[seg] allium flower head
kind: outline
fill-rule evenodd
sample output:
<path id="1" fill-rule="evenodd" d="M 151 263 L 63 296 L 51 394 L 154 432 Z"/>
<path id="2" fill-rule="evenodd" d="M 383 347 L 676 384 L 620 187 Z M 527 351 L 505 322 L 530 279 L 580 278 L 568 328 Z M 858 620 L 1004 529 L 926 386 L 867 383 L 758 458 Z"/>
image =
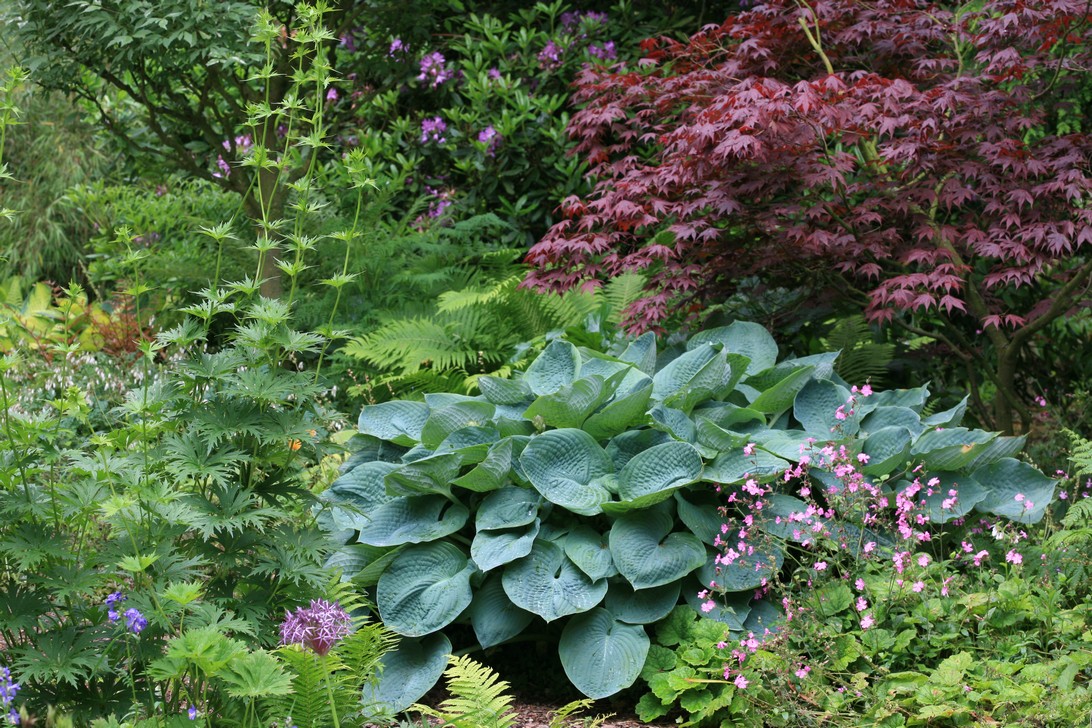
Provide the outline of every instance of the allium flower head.
<path id="1" fill-rule="evenodd" d="M 351 624 L 351 620 L 347 612 L 338 604 L 319 599 L 312 600 L 309 608 L 298 607 L 295 613 L 287 612 L 281 627 L 281 641 L 284 645 L 299 644 L 321 656 L 325 656 L 337 642 L 349 634 Z"/>

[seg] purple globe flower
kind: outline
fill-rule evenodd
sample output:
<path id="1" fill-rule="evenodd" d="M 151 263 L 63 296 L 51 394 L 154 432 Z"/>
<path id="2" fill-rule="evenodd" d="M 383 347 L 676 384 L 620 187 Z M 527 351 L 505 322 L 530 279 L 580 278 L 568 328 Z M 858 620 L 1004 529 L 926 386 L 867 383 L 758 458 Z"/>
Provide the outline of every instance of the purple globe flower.
<path id="1" fill-rule="evenodd" d="M 313 651 L 320 656 L 326 655 L 335 644 L 350 633 L 351 620 L 348 614 L 337 602 L 331 603 L 325 600 L 312 600 L 309 608 L 298 607 L 295 613 L 287 612 L 281 627 L 281 641 L 283 645 L 299 644 Z"/>

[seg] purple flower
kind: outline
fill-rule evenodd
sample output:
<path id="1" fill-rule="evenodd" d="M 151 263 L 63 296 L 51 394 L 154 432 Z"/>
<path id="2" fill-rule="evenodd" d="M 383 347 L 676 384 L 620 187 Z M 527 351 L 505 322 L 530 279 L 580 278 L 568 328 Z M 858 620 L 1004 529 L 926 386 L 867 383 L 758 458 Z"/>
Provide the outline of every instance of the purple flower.
<path id="1" fill-rule="evenodd" d="M 491 80 L 501 80 L 502 76 L 499 70 L 495 67 L 490 68 L 487 74 Z"/>
<path id="2" fill-rule="evenodd" d="M 339 95 L 336 89 L 332 87 L 327 90 L 326 97 L 326 101 L 331 102 L 335 102 L 339 99 Z"/>
<path id="3" fill-rule="evenodd" d="M 560 56 L 563 51 L 558 45 L 551 40 L 544 47 L 537 57 L 541 67 L 545 69 L 551 69 L 560 66 Z"/>
<path id="4" fill-rule="evenodd" d="M 192 721 L 197 719 L 198 713 L 196 706 L 191 705 L 188 710 L 188 718 Z"/>
<path id="5" fill-rule="evenodd" d="M 310 649 L 320 656 L 325 656 L 335 644 L 349 633 L 351 625 L 351 619 L 344 609 L 336 602 L 332 604 L 325 600 L 312 600 L 309 608 L 298 607 L 295 613 L 287 612 L 281 627 L 281 640 L 283 645 L 298 644 Z"/>
<path id="6" fill-rule="evenodd" d="M 602 60 L 614 60 L 617 56 L 615 44 L 613 41 L 607 41 L 601 49 L 599 46 L 593 44 L 588 47 L 589 54 Z"/>
<path id="7" fill-rule="evenodd" d="M 606 24 L 608 20 L 608 14 L 604 12 L 589 11 L 584 14 L 584 18 L 599 24 Z"/>
<path id="8" fill-rule="evenodd" d="M 391 43 L 389 47 L 388 56 L 392 58 L 399 54 L 407 53 L 410 47 L 406 44 L 399 38 L 395 38 Z"/>
<path id="9" fill-rule="evenodd" d="M 477 139 L 479 142 L 488 144 L 486 152 L 489 157 L 494 156 L 498 145 L 501 140 L 501 138 L 497 131 L 490 124 L 478 134 Z"/>
<path id="10" fill-rule="evenodd" d="M 416 79 L 420 81 L 428 81 L 430 88 L 437 88 L 453 77 L 453 73 L 446 65 L 446 61 L 443 55 L 438 52 L 434 52 L 423 57 L 420 63 L 420 73 Z"/>
<path id="11" fill-rule="evenodd" d="M 125 601 L 126 597 L 119 591 L 115 591 L 107 596 L 104 603 L 108 610 L 108 617 L 111 622 L 116 622 L 120 619 L 120 615 L 116 607 L 121 602 Z"/>
<path id="12" fill-rule="evenodd" d="M 20 685 L 12 680 L 11 676 L 10 669 L 6 667 L 0 667 L 0 707 L 9 707 L 20 689 Z"/>
<path id="13" fill-rule="evenodd" d="M 357 49 L 356 48 L 355 41 L 350 33 L 345 33 L 339 37 L 339 45 L 350 53 L 355 53 Z"/>
<path id="14" fill-rule="evenodd" d="M 426 119 L 422 120 L 422 126 L 421 143 L 435 142 L 441 144 L 446 143 L 446 137 L 442 136 L 447 129 L 447 125 L 441 117 L 437 116 L 430 119 Z"/>
<path id="15" fill-rule="evenodd" d="M 138 634 L 145 629 L 148 623 L 146 618 L 142 615 L 140 611 L 135 608 L 129 608 L 123 613 L 126 621 L 126 627 L 134 634 Z"/>
<path id="16" fill-rule="evenodd" d="M 428 194 L 433 196 L 434 200 L 430 202 L 427 215 L 433 219 L 441 217 L 453 203 L 452 198 L 452 191 L 448 189 L 440 190 L 426 185 L 425 190 Z"/>

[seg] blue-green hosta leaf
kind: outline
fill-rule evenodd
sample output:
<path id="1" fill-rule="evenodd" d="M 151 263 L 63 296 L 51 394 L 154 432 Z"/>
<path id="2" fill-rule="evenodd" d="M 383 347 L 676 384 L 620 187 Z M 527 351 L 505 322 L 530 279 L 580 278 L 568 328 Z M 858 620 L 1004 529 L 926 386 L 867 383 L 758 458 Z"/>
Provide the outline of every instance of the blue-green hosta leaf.
<path id="1" fill-rule="evenodd" d="M 928 428 L 949 428 L 957 426 L 960 424 L 968 406 L 969 396 L 965 396 L 961 402 L 951 409 L 923 418 L 922 423 Z"/>
<path id="2" fill-rule="evenodd" d="M 505 379 L 489 376 L 481 376 L 476 381 L 483 395 L 487 400 L 495 405 L 506 405 L 511 406 L 525 404 L 531 401 L 534 396 L 527 384 L 522 380 Z"/>
<path id="3" fill-rule="evenodd" d="M 561 617 L 590 610 L 602 600 L 607 590 L 607 579 L 592 580 L 566 557 L 561 547 L 552 542 L 539 539 L 534 543 L 530 554 L 506 566 L 502 578 L 505 593 L 516 606 L 538 615 L 549 623 Z"/>
<path id="4" fill-rule="evenodd" d="M 704 564 L 706 558 L 704 545 L 698 537 L 688 532 L 671 533 L 675 522 L 667 509 L 659 508 L 630 512 L 618 517 L 610 531 L 609 542 L 612 558 L 619 571 L 635 589 L 646 589 L 667 584 L 680 579 Z"/>
<path id="5" fill-rule="evenodd" d="M 973 478 L 986 490 L 986 496 L 975 506 L 978 511 L 1003 516 L 1022 524 L 1033 524 L 1041 520 L 1049 503 L 1054 499 L 1056 481 L 1049 478 L 1030 465 L 1011 458 L 1004 458 L 973 471 Z"/>
<path id="6" fill-rule="evenodd" d="M 784 562 L 784 552 L 775 542 L 755 548 L 753 553 L 739 553 L 730 564 L 716 564 L 715 559 L 717 552 L 710 549 L 708 556 L 698 573 L 703 584 L 716 583 L 718 589 L 724 592 L 741 592 L 758 588 L 765 581 L 773 581 Z M 723 538 L 730 548 L 738 542 L 738 532 L 730 532 Z"/>
<path id="7" fill-rule="evenodd" d="M 642 626 L 619 622 L 606 609 L 599 609 L 576 616 L 565 625 L 559 644 L 559 653 L 564 670 L 574 686 L 589 698 L 600 699 L 614 694 L 632 685 L 640 674 L 649 650 L 650 641 Z"/>
<path id="8" fill-rule="evenodd" d="M 920 415 L 916 411 L 907 407 L 897 406 L 880 406 L 871 411 L 862 421 L 860 428 L 863 433 L 872 433 L 888 427 L 902 427 L 907 429 L 916 437 L 926 430 L 926 426 L 921 422 Z"/>
<path id="9" fill-rule="evenodd" d="M 362 704 L 369 719 L 379 720 L 392 717 L 408 708 L 427 693 L 439 680 L 448 663 L 448 656 L 451 652 L 451 643 L 443 633 L 434 633 L 419 639 L 401 638 L 394 649 L 384 654 L 380 661 L 379 680 L 365 682 L 362 697 Z"/>
<path id="10" fill-rule="evenodd" d="M 891 473 L 905 463 L 909 456 L 909 450 L 913 435 L 911 431 L 901 426 L 890 426 L 871 432 L 864 441 L 862 452 L 869 456 L 869 462 L 860 468 L 865 475 L 881 475 Z"/>
<path id="11" fill-rule="evenodd" d="M 388 547 L 411 543 L 434 541 L 456 532 L 466 523 L 470 513 L 466 507 L 438 495 L 427 495 L 396 498 L 362 515 L 357 523 L 359 530 L 359 542 L 373 546 Z"/>
<path id="12" fill-rule="evenodd" d="M 476 513 L 475 526 L 478 531 L 508 529 L 527 525 L 536 520 L 543 499 L 536 491 L 515 486 L 509 486 L 492 492 L 483 499 Z"/>
<path id="13" fill-rule="evenodd" d="M 499 432 L 494 426 L 469 426 L 450 433 L 437 447 L 436 453 L 454 452 L 460 455 L 463 466 L 481 462 L 487 455 L 492 445 L 502 439 Z"/>
<path id="14" fill-rule="evenodd" d="M 483 401 L 483 397 L 478 397 L 467 395 L 448 392 L 431 392 L 424 394 L 425 404 L 429 406 L 430 410 L 435 410 L 447 407 L 456 404 L 467 402 Z"/>
<path id="15" fill-rule="evenodd" d="M 702 501 L 701 494 L 695 492 L 691 489 L 686 489 L 674 493 L 679 520 L 695 535 L 706 544 L 712 546 L 720 533 L 724 518 L 720 513 L 716 504 L 707 497 Z"/>
<path id="16" fill-rule="evenodd" d="M 419 442 L 422 429 L 429 416 L 429 408 L 425 403 L 400 400 L 365 406 L 362 410 L 358 422 L 358 428 L 361 433 L 372 436 L 404 446 L 413 446 Z"/>
<path id="17" fill-rule="evenodd" d="M 385 479 L 385 486 L 388 493 L 394 495 L 442 494 L 450 498 L 450 484 L 458 474 L 462 463 L 462 457 L 456 453 L 442 453 L 425 457 L 406 464 L 390 472 Z"/>
<path id="18" fill-rule="evenodd" d="M 680 386 L 671 394 L 663 398 L 663 403 L 667 406 L 689 413 L 699 404 L 723 395 L 728 383 L 731 379 L 731 372 L 725 351 L 715 353 L 691 378 Z"/>
<path id="19" fill-rule="evenodd" d="M 611 471 L 610 459 L 592 436 L 581 430 L 573 429 L 560 429 L 546 432 L 530 441 L 520 456 L 520 461 L 531 484 L 548 500 L 580 515 L 594 515 L 602 512 L 601 503 L 610 500 L 611 492 L 595 481 Z"/>
<path id="20" fill-rule="evenodd" d="M 625 580 L 615 579 L 610 581 L 604 607 L 619 621 L 631 624 L 650 624 L 665 618 L 678 603 L 681 590 L 681 580 L 658 587 L 636 591 Z"/>
<path id="21" fill-rule="evenodd" d="M 393 463 L 375 461 L 362 464 L 335 480 L 323 495 L 323 499 L 335 505 L 342 504 L 364 511 L 377 507 L 394 498 L 385 491 L 385 476 L 400 466 Z"/>
<path id="22" fill-rule="evenodd" d="M 721 344 L 726 352 L 740 354 L 750 359 L 745 369 L 748 373 L 753 374 L 773 366 L 777 361 L 778 347 L 770 333 L 761 325 L 744 321 L 737 321 L 728 326 L 710 329 L 696 333 L 687 343 L 688 350 L 706 344 Z"/>
<path id="23" fill-rule="evenodd" d="M 517 636 L 533 621 L 534 615 L 514 605 L 505 593 L 500 574 L 493 574 L 488 576 L 481 586 L 476 591 L 468 612 L 475 635 L 481 647 L 487 648 L 500 644 Z"/>
<path id="24" fill-rule="evenodd" d="M 673 441 L 669 435 L 661 431 L 653 429 L 643 429 L 626 431 L 612 438 L 606 447 L 606 452 L 611 460 L 615 471 L 619 471 L 634 457 L 641 452 L 660 444 Z"/>
<path id="25" fill-rule="evenodd" d="M 580 525 L 570 530 L 564 541 L 564 550 L 567 557 L 583 572 L 591 579 L 595 581 L 616 575 L 618 571 L 613 562 L 610 551 L 608 534 L 599 532 L 585 525 Z"/>
<path id="26" fill-rule="evenodd" d="M 508 481 L 513 459 L 513 452 L 515 441 L 509 436 L 491 445 L 485 457 L 473 468 L 463 475 L 451 480 L 452 484 L 472 491 L 481 492 L 494 491 L 504 486 Z"/>
<path id="27" fill-rule="evenodd" d="M 877 407 L 906 407 L 919 414 L 926 402 L 930 393 L 927 386 L 910 389 L 890 390 L 875 393 L 869 397 L 870 405 Z"/>
<path id="28" fill-rule="evenodd" d="M 471 545 L 471 558 L 481 571 L 486 572 L 529 554 L 540 527 L 540 521 L 536 520 L 529 525 L 511 530 L 477 531 Z"/>
<path id="29" fill-rule="evenodd" d="M 817 448 L 812 441 L 816 439 L 811 433 L 799 430 L 772 429 L 755 432 L 750 434 L 750 442 L 754 442 L 761 449 L 789 461 L 799 461 L 802 455 L 812 455 L 814 450 L 821 448 L 820 444 Z"/>
<path id="30" fill-rule="evenodd" d="M 716 594 L 702 598 L 698 596 L 700 592 L 708 589 L 708 584 L 702 584 L 698 579 L 687 579 L 682 586 L 682 594 L 687 604 L 701 616 L 725 624 L 732 632 L 742 632 L 751 609 L 750 602 L 751 595 L 750 591 L 724 594 Z M 709 601 L 713 601 L 713 608 L 707 611 L 704 607 Z"/>
<path id="31" fill-rule="evenodd" d="M 932 472 L 928 474 L 928 484 L 935 478 L 939 481 L 936 486 L 925 484 L 914 497 L 914 501 L 919 504 L 919 513 L 926 515 L 932 524 L 942 524 L 955 519 L 964 517 L 974 509 L 987 495 L 986 491 L 971 475 L 946 472 Z M 909 481 L 901 481 L 895 488 L 900 493 L 910 486 Z"/>
<path id="32" fill-rule="evenodd" d="M 421 430 L 420 441 L 425 447 L 436 449 L 452 433 L 467 427 L 480 427 L 490 425 L 495 412 L 495 407 L 491 402 L 472 400 L 455 403 L 439 408 L 431 409 L 429 416 Z"/>
<path id="33" fill-rule="evenodd" d="M 796 369 L 773 385 L 763 391 L 749 404 L 749 408 L 768 414 L 776 414 L 784 411 L 791 407 L 798 392 L 806 385 L 813 375 L 814 366 L 805 366 Z"/>
<path id="34" fill-rule="evenodd" d="M 693 447 L 685 443 L 674 441 L 656 446 L 638 454 L 629 460 L 618 476 L 618 496 L 633 507 L 647 507 L 668 499 L 673 491 L 695 481 L 700 477 L 703 465 L 700 455 Z"/>
<path id="35" fill-rule="evenodd" d="M 796 395 L 793 406 L 793 415 L 809 433 L 818 438 L 828 438 L 836 432 L 843 436 L 855 434 L 859 427 L 860 416 L 847 402 L 851 393 L 845 388 L 824 379 L 811 379 Z M 837 417 L 838 413 L 843 415 L 842 420 Z"/>
<path id="36" fill-rule="evenodd" d="M 978 430 L 969 430 L 964 427 L 939 430 L 927 430 L 914 441 L 910 451 L 911 457 L 921 460 L 925 464 L 927 471 L 954 471 L 962 469 L 974 459 L 989 441 L 997 437 L 998 433 L 991 433 Z"/>
<path id="37" fill-rule="evenodd" d="M 840 351 L 834 351 L 800 357 L 782 362 L 782 364 L 801 366 L 814 366 L 813 377 L 817 379 L 831 380 L 840 385 L 844 385 L 844 381 L 835 372 L 835 363 L 840 355 Z"/>
<path id="38" fill-rule="evenodd" d="M 761 643 L 767 636 L 771 636 L 779 630 L 783 617 L 782 612 L 772 603 L 763 599 L 751 601 L 749 614 L 744 622 L 742 631 L 749 634 L 753 633 Z"/>
<path id="39" fill-rule="evenodd" d="M 653 377 L 653 398 L 658 401 L 662 401 L 675 395 L 687 385 L 709 362 L 717 357 L 717 350 L 708 344 L 686 352 L 675 358 L 662 367 Z M 717 377 L 718 381 L 720 376 L 718 372 Z"/>
<path id="40" fill-rule="evenodd" d="M 400 546 L 392 548 L 382 549 L 383 553 L 363 567 L 353 576 L 352 581 L 361 588 L 368 588 L 376 586 L 380 577 L 389 565 L 406 546 Z M 353 544 L 361 548 L 372 549 L 377 548 L 361 544 Z"/>
<path id="41" fill-rule="evenodd" d="M 696 439 L 696 431 L 695 424 L 685 412 L 675 409 L 658 405 L 648 412 L 651 418 L 651 424 L 653 428 L 667 433 L 675 439 L 683 442 L 694 443 Z"/>
<path id="42" fill-rule="evenodd" d="M 641 371 L 650 376 L 654 374 L 657 360 L 657 345 L 655 333 L 646 332 L 628 344 L 627 348 L 618 356 L 620 360 L 633 364 Z"/>
<path id="43" fill-rule="evenodd" d="M 982 448 L 976 451 L 975 456 L 971 462 L 967 464 L 966 468 L 972 470 L 994 463 L 1004 458 L 1011 458 L 1023 450 L 1027 436 L 1022 435 L 1017 437 L 999 436 L 990 441 Z"/>
<path id="44" fill-rule="evenodd" d="M 633 425 L 645 419 L 653 387 L 652 380 L 646 378 L 644 382 L 632 390 L 608 403 L 588 418 L 582 428 L 598 440 L 606 440 L 626 431 Z"/>
<path id="45" fill-rule="evenodd" d="M 352 581 L 363 570 L 393 551 L 392 549 L 369 546 L 364 544 L 348 544 L 331 553 L 328 557 L 323 568 L 331 572 L 340 572 L 340 581 Z M 376 580 L 379 574 L 375 574 Z"/>
<path id="46" fill-rule="evenodd" d="M 768 496 L 760 518 L 756 519 L 760 529 L 779 538 L 799 542 L 815 539 L 816 533 L 810 526 L 821 521 L 817 516 L 805 517 L 808 507 L 804 501 L 786 494 L 775 493 Z"/>
<path id="47" fill-rule="evenodd" d="M 580 356 L 575 346 L 568 342 L 556 339 L 550 343 L 528 368 L 522 379 L 536 396 L 551 394 L 570 384 L 578 378 L 580 369 Z"/>
<path id="48" fill-rule="evenodd" d="M 714 457 L 721 452 L 741 448 L 752 440 L 749 433 L 736 432 L 725 429 L 705 418 L 699 417 L 696 420 L 696 445 L 705 457 Z"/>
<path id="49" fill-rule="evenodd" d="M 438 541 L 409 546 L 399 554 L 379 579 L 376 594 L 376 603 L 384 624 L 396 633 L 409 637 L 421 636 L 440 630 L 455 620 L 469 604 L 472 598 L 470 577 L 476 570 L 474 564 L 454 545 L 448 542 Z"/>
<path id="50" fill-rule="evenodd" d="M 791 463 L 761 449 L 755 449 L 752 455 L 745 455 L 742 448 L 723 453 L 705 467 L 701 478 L 706 481 L 726 484 L 741 483 L 750 477 L 760 481 L 769 480 L 784 472 Z"/>
<path id="51" fill-rule="evenodd" d="M 581 378 L 597 375 L 605 381 L 622 372 L 634 372 L 634 368 L 629 363 L 621 361 L 609 355 L 582 347 L 578 348 L 581 358 L 581 365 L 580 370 Z M 640 376 L 640 372 L 635 373 Z"/>
<path id="52" fill-rule="evenodd" d="M 525 411 L 524 417 L 532 420 L 539 416 L 545 424 L 557 428 L 580 428 L 586 419 L 614 392 L 600 376 L 587 376 L 562 387 L 555 392 L 538 397 Z"/>

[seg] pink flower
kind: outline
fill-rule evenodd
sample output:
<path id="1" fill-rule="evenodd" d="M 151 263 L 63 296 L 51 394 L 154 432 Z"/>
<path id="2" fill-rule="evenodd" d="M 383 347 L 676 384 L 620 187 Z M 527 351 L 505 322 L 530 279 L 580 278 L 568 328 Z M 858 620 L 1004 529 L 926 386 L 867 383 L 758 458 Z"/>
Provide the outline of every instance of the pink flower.
<path id="1" fill-rule="evenodd" d="M 1014 550 L 1010 550 L 1006 555 L 1006 561 L 1013 564 L 1018 565 L 1022 564 L 1023 557 L 1020 553 Z"/>
<path id="2" fill-rule="evenodd" d="M 703 612 L 707 613 L 713 610 L 716 606 L 715 602 L 711 600 L 707 600 L 701 604 L 701 608 Z"/>
<path id="3" fill-rule="evenodd" d="M 824 571 L 827 567 L 827 563 L 824 561 L 819 561 L 814 564 L 815 571 Z"/>
<path id="4" fill-rule="evenodd" d="M 1014 500 L 1017 502 L 1022 502 L 1025 498 L 1024 494 L 1020 493 L 1018 493 L 1014 496 Z"/>
<path id="5" fill-rule="evenodd" d="M 866 614 L 861 620 L 860 625 L 862 630 L 866 630 L 871 628 L 875 623 L 873 618 L 870 614 Z"/>
<path id="6" fill-rule="evenodd" d="M 925 586 L 923 581 L 918 581 L 913 583 L 912 589 L 915 593 L 919 593 L 923 591 Z"/>
<path id="7" fill-rule="evenodd" d="M 741 674 L 734 679 L 734 684 L 738 689 L 742 690 L 748 687 L 749 683 L 744 676 Z"/>
<path id="8" fill-rule="evenodd" d="M 859 578 L 855 582 L 855 586 L 857 590 L 862 591 L 865 589 L 865 583 L 863 579 Z"/>
<path id="9" fill-rule="evenodd" d="M 752 442 L 744 446 L 743 451 L 743 455 L 750 456 L 754 454 L 756 444 Z"/>
<path id="10" fill-rule="evenodd" d="M 310 608 L 299 607 L 295 613 L 287 612 L 281 627 L 281 641 L 283 645 L 300 644 L 321 656 L 326 655 L 332 647 L 349 633 L 351 626 L 351 620 L 348 614 L 337 602 L 331 603 L 325 600 L 312 600 Z"/>
<path id="11" fill-rule="evenodd" d="M 810 666 L 803 666 L 795 672 L 796 676 L 801 679 L 806 678 L 811 669 Z"/>
<path id="12" fill-rule="evenodd" d="M 867 397 L 873 395 L 873 390 L 869 384 L 866 384 L 860 388 L 860 393 L 863 397 Z"/>
<path id="13" fill-rule="evenodd" d="M 864 597 L 858 597 L 856 604 L 856 608 L 858 612 L 862 612 L 868 609 L 868 604 Z"/>
<path id="14" fill-rule="evenodd" d="M 925 567 L 929 565 L 930 561 L 930 557 L 926 554 L 922 554 L 918 556 L 917 562 L 921 567 Z"/>

